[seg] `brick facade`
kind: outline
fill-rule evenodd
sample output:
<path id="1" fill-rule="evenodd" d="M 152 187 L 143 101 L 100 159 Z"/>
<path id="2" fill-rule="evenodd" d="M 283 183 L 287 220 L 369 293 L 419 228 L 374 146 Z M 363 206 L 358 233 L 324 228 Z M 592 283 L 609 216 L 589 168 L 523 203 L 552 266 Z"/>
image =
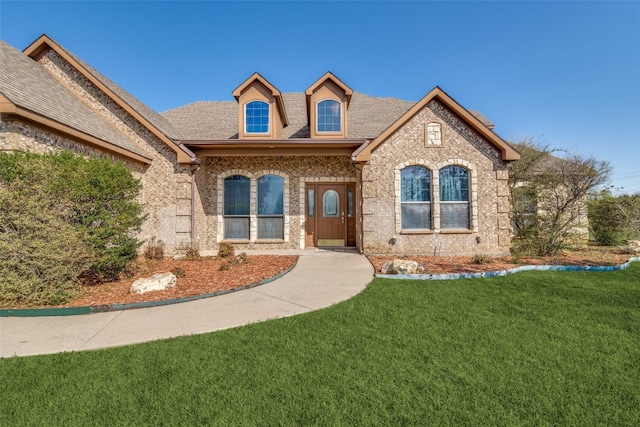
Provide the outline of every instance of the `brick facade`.
<path id="1" fill-rule="evenodd" d="M 97 155 L 125 161 L 143 187 L 140 199 L 148 216 L 139 237 L 143 241 L 154 237 L 165 242 L 168 255 L 183 251 L 192 245 L 204 253 L 215 252 L 224 240 L 223 191 L 225 177 L 242 175 L 250 179 L 249 239 L 232 242 L 239 249 L 301 249 L 310 241 L 305 233 L 305 183 L 349 183 L 348 195 L 355 195 L 355 216 L 347 220 L 349 231 L 355 222 L 356 236 L 353 240 L 363 252 L 373 254 L 469 255 L 478 253 L 495 255 L 509 253 L 510 233 L 507 161 L 518 159 L 517 153 L 505 154 L 505 143 L 487 127 L 481 125 L 438 88 L 415 104 L 360 95 L 343 86 L 344 134 L 330 138 L 310 138 L 309 127 L 314 112 L 305 111 L 316 104 L 290 94 L 278 95 L 278 103 L 287 100 L 288 134 L 280 132 L 272 135 L 273 145 L 281 144 L 280 152 L 272 150 L 271 141 L 227 135 L 227 126 L 233 132 L 243 123 L 241 102 L 234 111 L 221 104 L 206 106 L 196 105 L 186 114 L 158 115 L 95 72 L 46 39 L 45 47 L 31 56 L 54 80 L 45 74 L 48 87 L 63 85 L 62 92 L 74 94 L 67 104 L 76 104 L 76 97 L 109 133 L 115 130 L 123 148 L 129 144 L 149 156 L 139 162 L 102 151 L 91 144 L 16 115 L 3 115 L 0 124 L 0 150 L 43 152 L 67 148 L 83 156 Z M 416 164 L 431 170 L 431 230 L 403 230 L 401 218 L 401 170 Z M 443 229 L 440 225 L 442 215 L 439 200 L 439 170 L 448 166 L 459 166 L 467 170 L 469 178 L 469 228 L 464 230 Z M 284 182 L 284 230 L 282 239 L 268 241 L 257 239 L 257 180 L 264 175 L 278 175 Z M 201 154 L 197 160 L 182 143 Z M 192 128 L 194 132 L 190 138 L 183 135 Z M 211 146 L 198 151 L 204 142 Z M 351 107 L 349 122 L 346 106 Z M 359 157 L 365 150 L 368 158 Z"/>
<path id="2" fill-rule="evenodd" d="M 439 255 L 472 255 L 477 253 L 498 255 L 508 253 L 510 244 L 508 188 L 506 163 L 502 161 L 498 151 L 442 104 L 435 100 L 431 102 L 371 153 L 371 160 L 363 169 L 362 175 L 363 249 L 365 253 L 384 253 Z M 411 165 L 422 165 L 432 172 L 432 229 L 427 231 L 402 231 L 400 217 L 400 170 Z M 449 165 L 461 166 L 468 170 L 470 186 L 469 196 L 470 228 L 466 230 L 441 230 L 440 223 L 438 170 Z M 441 128 L 441 143 L 433 144 L 433 128 Z M 441 126 L 431 126 L 434 122 Z"/>

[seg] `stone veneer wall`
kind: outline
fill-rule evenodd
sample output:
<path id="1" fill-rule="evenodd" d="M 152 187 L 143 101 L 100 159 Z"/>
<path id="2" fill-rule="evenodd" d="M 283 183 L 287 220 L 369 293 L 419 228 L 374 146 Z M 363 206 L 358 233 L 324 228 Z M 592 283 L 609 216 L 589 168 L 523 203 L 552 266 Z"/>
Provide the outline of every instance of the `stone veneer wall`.
<path id="1" fill-rule="evenodd" d="M 496 255 L 509 253 L 510 233 L 508 187 L 508 171 L 497 150 L 441 103 L 433 100 L 373 152 L 369 164 L 364 166 L 362 176 L 364 253 L 385 253 L 436 255 L 440 256 L 484 254 Z M 432 202 L 433 230 L 419 233 L 400 230 L 400 187 L 400 169 L 412 164 L 421 164 L 432 170 Z M 439 229 L 438 184 L 437 171 L 446 165 L 459 165 L 469 169 L 471 226 L 469 230 L 456 231 Z M 427 127 L 431 123 L 441 124 L 441 145 L 428 144 Z"/>
<path id="2" fill-rule="evenodd" d="M 233 243 L 237 249 L 292 249 L 301 247 L 301 234 L 304 229 L 304 197 L 299 197 L 305 182 L 332 181 L 337 182 L 341 179 L 350 182 L 355 181 L 355 169 L 348 157 L 329 156 L 325 157 L 233 157 L 219 158 L 205 157 L 200 171 L 196 173 L 197 192 L 196 197 L 196 236 L 200 249 L 205 252 L 218 250 L 222 229 L 222 194 L 219 193 L 220 179 L 235 174 L 241 174 L 251 178 L 257 178 L 266 174 L 274 173 L 285 178 L 285 224 L 289 225 L 285 232 L 285 239 L 276 241 L 266 242 Z"/>
<path id="3" fill-rule="evenodd" d="M 38 60 L 42 66 L 70 90 L 82 101 L 112 126 L 153 157 L 152 163 L 138 176 L 143 185 L 141 200 L 149 217 L 143 226 L 139 238 L 146 240 L 152 237 L 163 240 L 168 254 L 174 253 L 177 248 L 186 247 L 190 244 L 191 213 L 190 202 L 190 175 L 189 166 L 178 165 L 176 152 L 153 134 L 54 51 L 50 50 Z"/>

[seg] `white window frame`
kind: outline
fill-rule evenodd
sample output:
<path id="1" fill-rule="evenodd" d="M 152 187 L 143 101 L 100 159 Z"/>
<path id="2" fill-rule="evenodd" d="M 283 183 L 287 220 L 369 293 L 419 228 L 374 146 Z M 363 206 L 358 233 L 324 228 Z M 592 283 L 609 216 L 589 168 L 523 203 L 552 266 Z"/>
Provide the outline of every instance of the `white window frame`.
<path id="1" fill-rule="evenodd" d="M 266 135 L 270 134 L 271 124 L 271 105 L 267 101 L 260 99 L 255 99 L 249 101 L 244 104 L 244 130 L 245 134 L 252 135 Z M 259 132 L 249 131 L 247 127 L 247 108 L 249 104 L 254 102 L 259 102 L 267 105 L 267 111 L 268 111 L 267 115 L 268 119 L 267 126 L 267 130 L 264 132 Z"/>
<path id="2" fill-rule="evenodd" d="M 333 98 L 323 98 L 325 99 L 318 100 L 315 105 L 315 114 L 316 112 L 315 121 L 315 127 L 316 133 L 321 134 L 341 134 L 344 128 L 343 117 L 343 106 L 342 102 Z M 336 131 L 337 130 L 327 131 L 323 131 L 319 130 L 319 104 L 325 101 L 332 101 L 338 104 L 340 108 L 339 116 L 340 120 L 340 129 Z"/>

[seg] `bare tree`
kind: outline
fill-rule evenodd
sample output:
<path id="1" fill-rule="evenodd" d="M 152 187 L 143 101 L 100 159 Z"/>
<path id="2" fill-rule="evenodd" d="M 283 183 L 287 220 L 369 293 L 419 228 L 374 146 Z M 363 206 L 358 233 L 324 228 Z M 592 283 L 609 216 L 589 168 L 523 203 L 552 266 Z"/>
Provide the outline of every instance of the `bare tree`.
<path id="1" fill-rule="evenodd" d="M 509 183 L 511 194 L 512 209 L 511 213 L 514 230 L 514 250 L 519 251 L 532 252 L 538 255 L 551 255 L 556 254 L 571 244 L 588 238 L 587 209 L 587 195 L 594 190 L 608 181 L 610 173 L 609 162 L 599 161 L 592 157 L 587 157 L 578 153 L 554 149 L 527 140 L 512 144 L 521 154 L 521 159 L 510 165 Z"/>

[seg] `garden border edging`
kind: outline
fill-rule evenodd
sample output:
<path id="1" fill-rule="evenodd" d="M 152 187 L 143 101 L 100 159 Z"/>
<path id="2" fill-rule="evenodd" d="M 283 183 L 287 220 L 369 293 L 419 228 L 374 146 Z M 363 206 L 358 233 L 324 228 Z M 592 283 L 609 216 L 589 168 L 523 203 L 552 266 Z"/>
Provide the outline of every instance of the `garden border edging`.
<path id="1" fill-rule="evenodd" d="M 123 304 L 115 304 L 92 306 L 53 308 L 44 308 L 4 309 L 0 309 L 0 317 L 34 317 L 57 316 L 67 316 L 97 313 L 155 307 L 192 301 L 218 296 L 252 288 L 269 283 L 283 276 L 292 270 L 296 265 L 299 258 L 297 258 L 292 266 L 276 275 L 256 283 L 216 292 L 185 297 L 167 300 L 152 301 Z"/>
<path id="2" fill-rule="evenodd" d="M 444 280 L 467 279 L 497 277 L 525 271 L 579 271 L 602 272 L 622 270 L 627 268 L 631 262 L 636 262 L 640 261 L 640 257 L 631 257 L 624 264 L 609 266 L 584 266 L 562 265 L 531 265 L 516 267 L 511 269 L 487 272 L 467 273 L 428 274 L 375 274 L 376 278 L 402 279 L 425 280 Z"/>

